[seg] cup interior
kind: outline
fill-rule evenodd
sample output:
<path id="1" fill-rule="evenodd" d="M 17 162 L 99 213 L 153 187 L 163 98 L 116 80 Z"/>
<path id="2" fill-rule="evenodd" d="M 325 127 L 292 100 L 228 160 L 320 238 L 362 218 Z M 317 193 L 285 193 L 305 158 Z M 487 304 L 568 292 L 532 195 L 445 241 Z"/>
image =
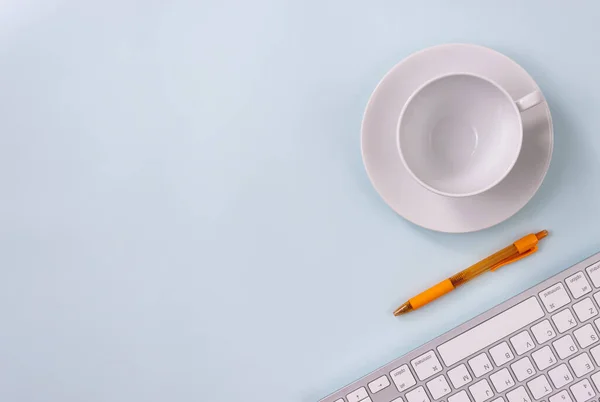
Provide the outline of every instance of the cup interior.
<path id="1" fill-rule="evenodd" d="M 470 196 L 486 191 L 500 182 L 512 169 L 520 152 L 522 141 L 522 123 L 518 109 L 508 93 L 494 83 L 481 77 L 467 74 L 454 74 L 434 79 L 412 94 L 402 112 L 398 124 L 398 147 L 404 163 L 414 178 L 431 191 L 448 196 Z"/>

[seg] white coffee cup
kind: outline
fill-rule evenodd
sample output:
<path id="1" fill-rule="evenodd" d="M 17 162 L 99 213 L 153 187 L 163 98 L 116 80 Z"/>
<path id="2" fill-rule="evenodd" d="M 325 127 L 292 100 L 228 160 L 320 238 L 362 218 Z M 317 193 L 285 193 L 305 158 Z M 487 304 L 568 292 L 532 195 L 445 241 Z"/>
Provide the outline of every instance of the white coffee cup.
<path id="1" fill-rule="evenodd" d="M 397 145 L 403 163 L 414 179 L 427 189 L 444 196 L 459 197 L 471 196 L 485 192 L 502 181 L 515 165 L 521 149 L 523 136 L 523 127 L 520 113 L 544 101 L 543 95 L 537 90 L 516 101 L 500 86 L 487 78 L 471 74 L 459 73 L 438 77 L 426 83 L 413 93 L 401 111 L 397 128 Z"/>

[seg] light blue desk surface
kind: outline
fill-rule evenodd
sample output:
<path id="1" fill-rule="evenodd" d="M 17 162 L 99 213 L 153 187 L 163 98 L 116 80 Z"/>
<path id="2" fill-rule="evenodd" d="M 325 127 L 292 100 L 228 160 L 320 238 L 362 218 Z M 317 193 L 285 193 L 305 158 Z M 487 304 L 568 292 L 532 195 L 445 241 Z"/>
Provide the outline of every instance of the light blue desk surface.
<path id="1" fill-rule="evenodd" d="M 9 0 L 0 6 L 0 400 L 10 402 L 105 402 L 170 401 L 243 402 L 315 401 L 349 382 L 600 249 L 600 90 L 598 40 L 600 9 L 596 1 L 291 1 L 287 0 L 223 1 L 91 1 Z M 402 220 L 377 196 L 365 173 L 360 155 L 359 132 L 364 106 L 377 82 L 396 62 L 424 47 L 447 42 L 471 42 L 495 48 L 518 61 L 539 83 L 551 106 L 555 127 L 555 153 L 547 180 L 530 204 L 509 221 L 480 233 L 450 236 L 421 229 Z M 536 257 L 487 276 L 417 313 L 397 319 L 390 312 L 408 296 L 531 231 L 545 228 L 553 232 Z"/>

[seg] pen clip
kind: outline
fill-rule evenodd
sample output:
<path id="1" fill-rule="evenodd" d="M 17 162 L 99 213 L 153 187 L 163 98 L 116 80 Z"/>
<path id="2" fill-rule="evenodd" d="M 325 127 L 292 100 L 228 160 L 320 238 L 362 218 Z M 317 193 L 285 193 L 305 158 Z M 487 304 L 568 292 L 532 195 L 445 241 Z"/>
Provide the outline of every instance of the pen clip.
<path id="1" fill-rule="evenodd" d="M 537 245 L 523 253 L 509 258 L 498 263 L 489 269 L 492 271 L 494 271 L 504 266 L 517 261 L 526 257 L 538 251 L 538 247 Z"/>

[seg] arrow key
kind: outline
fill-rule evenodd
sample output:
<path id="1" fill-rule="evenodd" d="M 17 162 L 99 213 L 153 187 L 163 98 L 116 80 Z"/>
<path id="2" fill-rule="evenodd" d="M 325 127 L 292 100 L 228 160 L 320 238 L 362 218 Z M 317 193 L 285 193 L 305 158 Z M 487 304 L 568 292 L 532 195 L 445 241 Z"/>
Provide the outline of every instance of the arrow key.
<path id="1" fill-rule="evenodd" d="M 389 386 L 390 384 L 389 380 L 388 379 L 385 375 L 369 383 L 368 386 L 372 394 L 373 393 L 374 394 Z"/>

